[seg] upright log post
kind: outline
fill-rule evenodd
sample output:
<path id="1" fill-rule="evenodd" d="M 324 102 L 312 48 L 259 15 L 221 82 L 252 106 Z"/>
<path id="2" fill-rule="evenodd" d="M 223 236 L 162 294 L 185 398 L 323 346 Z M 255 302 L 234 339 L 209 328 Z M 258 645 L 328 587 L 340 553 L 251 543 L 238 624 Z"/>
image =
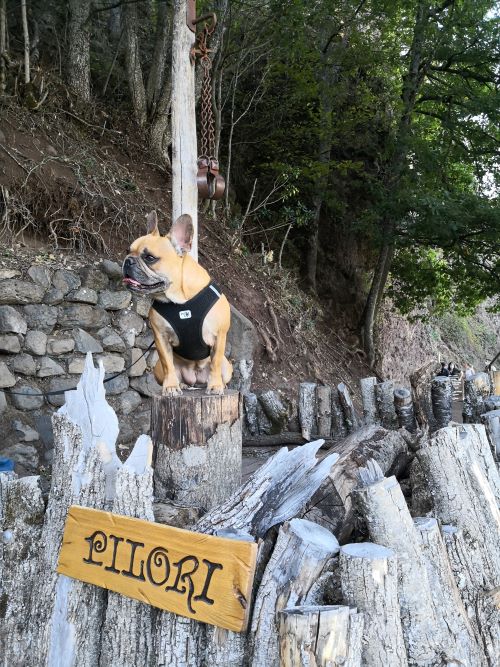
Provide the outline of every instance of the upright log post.
<path id="1" fill-rule="evenodd" d="M 394 403 L 397 417 L 400 428 L 405 428 L 410 432 L 415 432 L 415 418 L 412 398 L 410 390 L 403 388 L 396 388 L 394 391 Z"/>
<path id="2" fill-rule="evenodd" d="M 299 421 L 303 438 L 309 441 L 314 433 L 317 431 L 316 416 L 316 389 L 317 385 L 315 383 L 305 382 L 299 384 L 299 398 L 298 409 Z"/>
<path id="3" fill-rule="evenodd" d="M 453 388 L 449 377 L 440 376 L 433 378 L 431 385 L 431 397 L 433 413 L 435 421 L 435 426 L 437 429 L 447 427 L 452 418 L 452 398 Z"/>
<path id="4" fill-rule="evenodd" d="M 496 462 L 500 462 L 500 409 L 496 409 L 485 413 L 481 416 L 482 421 L 485 427 Z"/>
<path id="5" fill-rule="evenodd" d="M 490 379 L 487 372 L 476 373 L 471 379 L 465 380 L 464 387 L 463 419 L 464 423 L 479 423 L 481 419 L 481 415 L 486 411 L 484 404 L 485 399 L 489 395 L 490 385 Z"/>
<path id="6" fill-rule="evenodd" d="M 174 0 L 172 48 L 172 83 L 171 112 L 172 134 L 172 220 L 176 220 L 181 214 L 189 214 L 193 220 L 194 234 L 190 253 L 196 260 L 198 257 L 198 197 L 196 176 L 197 172 L 197 147 L 195 101 L 195 67 L 190 55 L 196 37 L 187 24 L 187 11 L 190 0 Z"/>
<path id="7" fill-rule="evenodd" d="M 360 379 L 360 383 L 363 406 L 363 419 L 365 425 L 369 425 L 378 421 L 377 403 L 376 400 L 375 388 L 377 384 L 377 377 L 368 377 Z"/>
<path id="8" fill-rule="evenodd" d="M 378 410 L 382 426 L 387 429 L 394 429 L 398 427 L 398 423 L 395 410 L 394 399 L 394 382 L 389 380 L 378 384 L 375 387 L 375 393 Z"/>
<path id="9" fill-rule="evenodd" d="M 152 411 L 152 438 L 154 445 L 154 478 L 155 498 L 159 501 L 169 500 L 185 506 L 194 507 L 206 511 L 227 499 L 241 484 L 242 428 L 240 394 L 227 389 L 223 396 L 216 396 L 197 391 L 187 392 L 178 397 L 160 396 L 153 398 Z"/>
<path id="10" fill-rule="evenodd" d="M 332 430 L 332 399 L 331 397 L 332 391 L 330 386 L 317 386 L 316 391 L 317 411 L 318 415 L 317 418 L 318 436 L 320 437 L 329 438 Z"/>

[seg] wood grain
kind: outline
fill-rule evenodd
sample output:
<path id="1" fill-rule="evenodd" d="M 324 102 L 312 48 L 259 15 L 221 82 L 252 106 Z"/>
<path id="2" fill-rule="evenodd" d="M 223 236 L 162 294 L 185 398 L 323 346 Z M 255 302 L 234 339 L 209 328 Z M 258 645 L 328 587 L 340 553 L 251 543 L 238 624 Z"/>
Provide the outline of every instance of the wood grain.
<path id="1" fill-rule="evenodd" d="M 255 569 L 257 545 L 250 542 L 216 537 L 97 510 L 72 505 L 68 513 L 57 572 L 99 586 L 183 616 L 238 632 L 245 630 L 248 618 L 250 593 Z"/>

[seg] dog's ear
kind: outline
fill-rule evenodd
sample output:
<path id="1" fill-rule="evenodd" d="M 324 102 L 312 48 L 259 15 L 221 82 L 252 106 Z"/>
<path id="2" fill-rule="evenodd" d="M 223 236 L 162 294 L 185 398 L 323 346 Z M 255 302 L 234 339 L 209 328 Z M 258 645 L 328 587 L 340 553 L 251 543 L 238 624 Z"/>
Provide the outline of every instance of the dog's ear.
<path id="1" fill-rule="evenodd" d="M 157 215 L 156 211 L 151 211 L 147 216 L 147 235 L 159 236 L 158 221 Z"/>
<path id="2" fill-rule="evenodd" d="M 178 254 L 182 256 L 190 251 L 194 233 L 194 228 L 192 219 L 189 214 L 183 214 L 173 223 L 169 233 L 172 242 Z"/>

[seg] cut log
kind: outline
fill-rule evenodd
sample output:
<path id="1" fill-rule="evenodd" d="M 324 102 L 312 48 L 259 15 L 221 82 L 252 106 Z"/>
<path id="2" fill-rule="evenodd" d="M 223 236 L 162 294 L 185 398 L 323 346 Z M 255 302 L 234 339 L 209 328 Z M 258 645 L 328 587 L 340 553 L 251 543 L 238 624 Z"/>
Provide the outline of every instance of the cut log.
<path id="1" fill-rule="evenodd" d="M 447 427 L 452 417 L 452 385 L 449 377 L 438 376 L 433 379 L 431 383 L 431 398 L 435 427 L 437 429 Z"/>
<path id="2" fill-rule="evenodd" d="M 375 459 L 385 473 L 397 474 L 406 467 L 410 457 L 408 445 L 412 436 L 403 431 L 388 431 L 379 425 L 372 425 L 364 427 L 353 433 L 347 438 L 332 446 L 328 452 L 339 451 L 340 458 L 318 491 L 313 497 L 303 516 L 326 527 L 336 535 L 341 543 L 347 541 L 355 525 L 355 517 L 351 495 L 358 482 L 358 468 L 367 464 L 368 459 Z"/>
<path id="3" fill-rule="evenodd" d="M 358 428 L 358 419 L 355 410 L 348 388 L 344 383 L 340 383 L 337 388 L 346 426 L 348 434 L 350 433 Z"/>
<path id="4" fill-rule="evenodd" d="M 395 409 L 394 400 L 394 381 L 385 381 L 375 386 L 375 392 L 378 412 L 382 426 L 388 429 L 394 429 L 398 428 L 398 422 Z"/>
<path id="5" fill-rule="evenodd" d="M 355 606 L 364 615 L 364 623 L 361 664 L 365 667 L 398 666 L 404 667 L 408 665 L 398 604 L 397 559 L 395 552 L 385 547 L 370 543 L 359 543 L 341 546 L 339 563 L 342 593 L 345 603 Z"/>
<path id="6" fill-rule="evenodd" d="M 0 611 L 1 618 L 0 637 L 0 647 L 1 663 L 7 667 L 24 667 L 30 654 L 31 631 L 27 615 L 30 608 L 34 581 L 40 574 L 37 568 L 37 560 L 45 507 L 43 500 L 38 477 L 27 477 L 19 479 L 9 479 L 6 475 L 0 474 Z M 31 665 L 35 662 L 28 660 Z"/>
<path id="7" fill-rule="evenodd" d="M 318 525 L 302 519 L 293 519 L 290 523 L 286 523 L 280 528 L 277 541 L 271 558 L 264 573 L 255 601 L 250 632 L 252 648 L 252 658 L 250 664 L 254 667 L 277 667 L 279 663 L 279 638 L 277 622 L 277 613 L 287 606 L 300 605 L 316 580 L 323 572 L 339 549 L 338 541 L 330 532 Z"/>
<path id="8" fill-rule="evenodd" d="M 462 599 L 477 636 L 480 640 L 480 645 L 486 658 L 484 663 L 492 667 L 497 667 L 500 653 L 500 600 L 498 596 L 498 587 L 485 591 L 483 574 L 474 559 L 474 554 L 464 537 L 463 531 L 451 525 L 443 525 L 442 533 L 450 564 Z"/>
<path id="9" fill-rule="evenodd" d="M 332 427 L 332 400 L 331 398 L 332 390 L 330 386 L 317 386 L 316 391 L 317 415 L 317 423 L 318 437 L 326 438 L 330 438 Z"/>
<path id="10" fill-rule="evenodd" d="M 423 517 L 413 519 L 418 531 L 425 559 L 428 577 L 433 593 L 433 598 L 436 614 L 441 616 L 444 622 L 449 629 L 451 637 L 451 642 L 444 656 L 446 664 L 463 664 L 469 667 L 481 667 L 485 662 L 486 658 L 479 646 L 473 628 L 470 623 L 452 572 L 437 520 L 433 518 Z"/>
<path id="11" fill-rule="evenodd" d="M 472 559 L 482 578 L 482 592 L 489 593 L 500 584 L 500 515 L 493 491 L 485 475 L 481 464 L 477 457 L 469 435 L 463 427 L 448 427 L 437 432 L 426 447 L 419 450 L 417 454 L 432 494 L 435 515 L 442 523 L 454 525 L 462 531 Z"/>
<path id="12" fill-rule="evenodd" d="M 195 40 L 194 33 L 188 28 L 186 20 L 188 0 L 175 0 L 173 15 L 172 56 L 171 79 L 172 83 L 171 106 L 172 152 L 172 221 L 176 220 L 180 215 L 189 214 L 193 220 L 194 234 L 190 253 L 196 260 L 198 257 L 198 225 L 197 158 L 197 145 L 195 99 L 195 68 L 191 58 L 191 49 Z"/>
<path id="13" fill-rule="evenodd" d="M 179 504 L 206 509 L 216 506 L 237 489 L 241 482 L 241 464 L 242 430 L 239 393 L 227 390 L 223 396 L 209 395 L 199 392 L 187 392 L 178 397 L 161 396 L 153 397 L 152 410 L 152 438 L 154 445 L 154 481 L 155 497 L 157 501 L 172 500 Z"/>
<path id="14" fill-rule="evenodd" d="M 434 423 L 430 390 L 431 382 L 435 375 L 435 362 L 431 361 L 418 369 L 410 375 L 410 382 L 412 390 L 412 396 L 416 421 L 418 425 L 422 430 L 433 429 Z"/>
<path id="15" fill-rule="evenodd" d="M 288 420 L 288 409 L 283 403 L 279 395 L 276 391 L 270 390 L 261 394 L 258 399 L 265 413 L 271 422 L 272 426 L 272 432 L 278 433 L 284 430 Z"/>
<path id="16" fill-rule="evenodd" d="M 436 616 L 433 604 L 433 592 L 428 577 L 419 537 L 400 487 L 395 477 L 384 478 L 380 469 L 373 461 L 366 469 L 360 469 L 361 485 L 353 493 L 356 504 L 367 525 L 370 537 L 374 541 L 394 550 L 398 560 L 398 592 L 403 630 L 409 663 L 416 665 L 433 665 L 438 663 L 439 657 L 450 645 L 449 632 L 440 618 Z"/>
<path id="17" fill-rule="evenodd" d="M 409 468 L 409 476 L 411 492 L 411 513 L 413 517 L 425 516 L 432 514 L 433 506 L 432 496 L 423 470 L 419 460 L 415 457 L 411 462 Z"/>
<path id="18" fill-rule="evenodd" d="M 331 667 L 339 664 L 345 667 L 361 667 L 361 642 L 363 630 L 363 615 L 358 613 L 356 609 L 345 606 L 299 606 L 285 609 L 279 613 L 280 655 L 280 667 Z"/>
<path id="19" fill-rule="evenodd" d="M 299 388 L 298 416 L 302 434 L 305 440 L 311 440 L 311 435 L 317 431 L 316 418 L 316 384 L 308 382 L 300 383 Z"/>
<path id="20" fill-rule="evenodd" d="M 331 437 L 334 439 L 346 438 L 348 431 L 347 426 L 338 391 L 334 388 L 332 388 L 331 397 L 332 401 L 331 406 L 332 424 Z"/>
<path id="21" fill-rule="evenodd" d="M 257 409 L 258 401 L 257 396 L 253 393 L 245 393 L 243 396 L 244 409 L 245 409 L 246 424 L 248 428 L 249 433 L 253 436 L 259 435 L 259 430 L 257 414 Z"/>
<path id="22" fill-rule="evenodd" d="M 487 411 L 484 404 L 485 399 L 489 396 L 490 388 L 490 379 L 488 373 L 477 373 L 469 379 L 464 381 L 464 390 L 463 419 L 464 423 L 480 423 L 482 414 Z"/>
<path id="23" fill-rule="evenodd" d="M 102 634 L 101 654 L 99 663 L 101 667 L 109 667 L 116 665 L 123 667 L 135 667 L 154 663 L 153 629 L 157 612 L 155 608 L 117 593 L 109 592 Z M 137 441 L 129 457 L 117 474 L 116 483 L 116 494 L 113 506 L 113 513 L 154 522 L 153 507 L 153 472 L 151 467 L 152 445 L 150 437 L 143 435 Z"/>
<path id="24" fill-rule="evenodd" d="M 394 405 L 400 428 L 405 428 L 410 432 L 414 432 L 416 428 L 415 418 L 412 399 L 410 390 L 401 387 L 394 389 Z"/>
<path id="25" fill-rule="evenodd" d="M 500 507 L 500 476 L 498 467 L 495 462 L 486 431 L 485 426 L 481 424 L 465 424 L 459 427 L 459 431 L 463 446 L 469 448 L 475 457 L 494 494 L 497 503 Z"/>
<path id="26" fill-rule="evenodd" d="M 500 409 L 496 409 L 485 413 L 480 417 L 485 426 L 488 437 L 496 462 L 500 462 Z"/>
<path id="27" fill-rule="evenodd" d="M 367 378 L 362 378 L 360 381 L 361 392 L 363 405 L 363 418 L 364 426 L 379 422 L 378 415 L 375 388 L 377 385 L 377 377 L 369 377 Z"/>

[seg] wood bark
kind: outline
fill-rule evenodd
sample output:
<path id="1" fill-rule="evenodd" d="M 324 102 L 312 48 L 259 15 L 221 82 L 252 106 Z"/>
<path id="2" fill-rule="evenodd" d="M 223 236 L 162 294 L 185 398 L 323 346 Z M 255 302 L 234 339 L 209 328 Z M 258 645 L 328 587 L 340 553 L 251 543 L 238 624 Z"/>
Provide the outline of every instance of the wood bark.
<path id="1" fill-rule="evenodd" d="M 21 13 L 23 29 L 24 51 L 24 84 L 30 84 L 30 42 L 28 26 L 27 13 L 26 0 L 21 0 Z"/>
<path id="2" fill-rule="evenodd" d="M 358 427 L 358 419 L 355 410 L 348 388 L 344 383 L 340 383 L 337 388 L 346 426 L 347 433 L 350 433 Z"/>
<path id="3" fill-rule="evenodd" d="M 318 491 L 313 497 L 305 512 L 304 517 L 317 522 L 331 530 L 342 543 L 348 540 L 355 526 L 355 514 L 352 502 L 352 493 L 358 482 L 358 469 L 372 459 L 376 460 L 384 473 L 400 472 L 407 464 L 409 456 L 408 449 L 409 437 L 405 437 L 404 432 L 388 431 L 379 425 L 372 425 L 364 427 L 353 433 L 347 438 L 331 446 L 329 452 L 339 451 L 339 459 Z"/>
<path id="4" fill-rule="evenodd" d="M 490 389 L 490 381 L 488 373 L 476 373 L 471 379 L 465 380 L 464 385 L 463 423 L 480 423 L 482 414 L 486 411 L 484 404 L 485 399 L 488 397 Z"/>
<path id="5" fill-rule="evenodd" d="M 313 433 L 317 432 L 316 419 L 316 384 L 308 382 L 304 382 L 299 384 L 299 392 L 298 415 L 302 434 L 305 440 L 310 440 Z"/>
<path id="6" fill-rule="evenodd" d="M 436 615 L 433 603 L 433 592 L 430 584 L 418 535 L 400 487 L 395 477 L 384 478 L 377 464 L 370 464 L 367 469 L 361 469 L 361 485 L 353 494 L 358 508 L 366 522 L 371 539 L 394 550 L 398 557 L 398 591 L 403 629 L 409 664 L 430 666 L 437 664 L 441 653 L 449 648 L 451 637 L 441 618 Z"/>
<path id="7" fill-rule="evenodd" d="M 186 16 L 187 0 L 174 0 L 172 48 L 172 101 L 171 112 L 172 134 L 172 220 L 176 220 L 181 214 L 189 214 L 193 220 L 194 234 L 190 253 L 196 261 L 198 257 L 198 196 L 196 180 L 197 166 L 197 146 L 195 104 L 195 79 L 194 66 L 190 60 L 190 51 L 195 38 L 186 24 Z"/>
<path id="8" fill-rule="evenodd" d="M 317 386 L 316 391 L 317 417 L 317 432 L 319 437 L 325 438 L 329 438 L 332 430 L 332 416 L 331 412 L 332 400 L 331 398 L 332 390 L 330 386 Z"/>
<path id="9" fill-rule="evenodd" d="M 470 548 L 463 531 L 454 526 L 443 524 L 442 533 L 449 560 L 461 597 L 477 636 L 486 659 L 483 663 L 493 667 L 497 666 L 500 653 L 500 610 L 499 587 L 494 588 L 488 591 L 484 587 L 484 576 L 474 559 L 474 553 Z"/>
<path id="10" fill-rule="evenodd" d="M 435 374 L 435 361 L 429 361 L 410 375 L 410 379 L 415 416 L 418 425 L 422 430 L 432 429 L 434 425 L 434 421 L 430 391 L 431 382 Z"/>
<path id="11" fill-rule="evenodd" d="M 479 646 L 473 629 L 464 606 L 449 562 L 445 545 L 436 519 L 427 517 L 413 519 L 420 538 L 420 543 L 424 554 L 428 577 L 433 593 L 433 598 L 436 614 L 440 615 L 450 632 L 450 643 L 443 657 L 448 664 L 462 664 L 472 667 L 481 667 L 484 663 L 485 657 Z"/>
<path id="12" fill-rule="evenodd" d="M 261 394 L 258 399 L 265 413 L 273 425 L 273 431 L 276 433 L 283 431 L 288 420 L 288 412 L 287 408 L 283 403 L 279 395 L 276 391 L 270 390 Z"/>
<path id="13" fill-rule="evenodd" d="M 493 453 L 495 459 L 497 463 L 500 462 L 500 409 L 496 409 L 485 413 L 480 417 L 485 427 L 486 431 Z"/>
<path id="14" fill-rule="evenodd" d="M 3 665 L 11 667 L 24 667 L 30 648 L 31 633 L 27 624 L 27 613 L 32 602 L 33 583 L 40 574 L 37 568 L 37 558 L 45 508 L 38 477 L 27 477 L 19 479 L 9 479 L 7 475 L 0 474 L 0 535 L 2 535 L 0 547 L 0 598 L 1 602 L 0 651 Z"/>
<path id="15" fill-rule="evenodd" d="M 378 412 L 382 426 L 387 429 L 394 429 L 398 427 L 398 422 L 395 410 L 394 399 L 394 385 L 393 381 L 385 381 L 375 386 L 375 392 Z"/>
<path id="16" fill-rule="evenodd" d="M 246 422 L 250 435 L 255 436 L 259 434 L 259 428 L 257 414 L 257 407 L 258 401 L 257 396 L 253 393 L 248 392 L 243 395 L 243 400 L 245 412 Z"/>
<path id="17" fill-rule="evenodd" d="M 410 390 L 403 388 L 396 388 L 394 391 L 394 401 L 397 418 L 400 428 L 405 428 L 410 432 L 414 432 L 416 428 L 414 411 L 413 407 L 413 403 Z"/>
<path id="18" fill-rule="evenodd" d="M 117 665 L 124 667 L 155 664 L 154 625 L 157 612 L 154 607 L 126 597 L 114 592 L 109 592 L 101 638 L 100 667 L 113 667 Z M 153 505 L 153 472 L 151 466 L 151 442 L 148 436 L 141 436 L 137 442 L 128 459 L 118 472 L 116 478 L 116 494 L 112 509 L 114 513 L 154 522 Z"/>
<path id="19" fill-rule="evenodd" d="M 377 384 L 377 377 L 367 377 L 360 380 L 363 408 L 363 420 L 365 425 L 369 425 L 378 422 L 378 415 L 375 388 Z"/>
<path id="20" fill-rule="evenodd" d="M 460 427 L 460 435 L 463 446 L 469 448 L 478 462 L 481 470 L 490 486 L 497 503 L 500 507 L 500 472 L 495 462 L 486 431 L 485 426 L 481 424 L 467 424 Z"/>
<path id="21" fill-rule="evenodd" d="M 67 81 L 69 85 L 79 100 L 86 103 L 90 101 L 90 27 L 89 17 L 91 4 L 90 0 L 68 0 L 69 17 L 68 28 Z"/>
<path id="22" fill-rule="evenodd" d="M 345 603 L 355 606 L 364 615 L 364 623 L 361 664 L 366 667 L 380 667 L 384 665 L 395 667 L 408 665 L 403 637 L 398 599 L 397 557 L 394 551 L 385 547 L 370 543 L 347 544 L 341 547 L 339 563 L 342 594 Z"/>
<path id="23" fill-rule="evenodd" d="M 147 109 L 146 94 L 140 57 L 140 48 L 138 32 L 138 24 L 137 3 L 126 3 L 123 7 L 123 14 L 126 46 L 125 50 L 128 81 L 132 104 L 136 121 L 140 127 L 144 127 L 147 120 Z"/>
<path id="24" fill-rule="evenodd" d="M 285 609 L 279 613 L 280 655 L 280 667 L 336 667 L 341 665 L 345 667 L 361 667 L 361 642 L 364 624 L 363 617 L 357 610 L 346 606 L 298 606 Z"/>
<path id="25" fill-rule="evenodd" d="M 223 396 L 208 395 L 200 392 L 190 392 L 178 397 L 159 396 L 153 398 L 152 411 L 152 436 L 155 454 L 154 476 L 155 498 L 160 501 L 168 499 L 182 505 L 188 505 L 206 510 L 222 502 L 238 488 L 241 482 L 242 431 L 239 393 L 227 390 Z"/>
<path id="26" fill-rule="evenodd" d="M 6 16 L 6 0 L 0 0 L 0 96 L 4 95 L 6 91 L 6 64 L 4 56 L 6 52 L 6 31 L 7 27 Z"/>
<path id="27" fill-rule="evenodd" d="M 277 667 L 279 663 L 279 640 L 277 620 L 277 613 L 287 606 L 300 605 L 316 580 L 328 566 L 333 556 L 339 552 L 339 546 L 337 540 L 330 532 L 318 525 L 304 519 L 293 519 L 281 526 L 273 553 L 265 571 L 255 600 L 250 634 L 252 647 L 252 658 L 250 663 L 252 667 Z"/>
<path id="28" fill-rule="evenodd" d="M 345 438 L 348 434 L 348 430 L 341 403 L 339 393 L 334 386 L 331 393 L 332 402 L 331 403 L 332 425 L 332 430 L 331 432 L 332 438 Z"/>
<path id="29" fill-rule="evenodd" d="M 447 427 L 452 417 L 452 386 L 450 378 L 438 376 L 433 379 L 431 385 L 431 395 L 432 407 L 436 429 Z"/>

